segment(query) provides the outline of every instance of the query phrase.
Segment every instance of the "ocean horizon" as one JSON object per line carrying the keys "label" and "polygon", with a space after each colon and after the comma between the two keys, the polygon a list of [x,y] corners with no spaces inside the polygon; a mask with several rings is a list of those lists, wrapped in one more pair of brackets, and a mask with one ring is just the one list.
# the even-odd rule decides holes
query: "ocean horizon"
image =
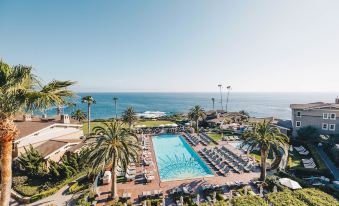
{"label": "ocean horizon", "polygon": [[[119,97],[117,112],[119,116],[127,107],[132,106],[139,114],[148,111],[157,111],[164,112],[169,115],[186,112],[195,105],[201,105],[207,111],[213,109],[212,98],[215,98],[215,109],[221,109],[220,96],[218,92],[144,92],[137,93],[129,92],[82,92],[77,94],[76,103],[76,108],[64,108],[64,113],[71,114],[74,110],[78,108],[86,112],[87,110],[87,105],[81,103],[81,97],[89,95],[93,97],[97,102],[91,106],[91,119],[107,119],[115,116],[115,111],[114,107],[113,96]],[[231,92],[229,96],[228,111],[237,111],[244,110],[248,111],[251,116],[258,117],[274,117],[282,119],[291,119],[291,115],[290,104],[298,103],[323,102],[333,102],[339,93],[329,92],[331,93],[311,92],[260,92]],[[223,110],[226,106],[226,93],[223,93]],[[56,113],[56,109],[51,109],[47,111],[48,116]]]}

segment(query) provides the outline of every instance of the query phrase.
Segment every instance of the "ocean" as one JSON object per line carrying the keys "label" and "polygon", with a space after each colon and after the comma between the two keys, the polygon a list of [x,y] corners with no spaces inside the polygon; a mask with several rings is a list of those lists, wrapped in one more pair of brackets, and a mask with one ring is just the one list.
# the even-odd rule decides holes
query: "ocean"
{"label": "ocean", "polygon": [[[132,106],[138,113],[142,113],[146,111],[157,111],[166,112],[167,115],[184,112],[188,112],[190,108],[196,105],[201,105],[206,111],[211,110],[213,106],[211,98],[215,98],[215,109],[221,109],[220,97],[220,93],[78,93],[77,101],[77,106],[74,108],[64,108],[64,113],[69,114],[77,108],[87,112],[87,105],[81,103],[80,99],[84,96],[91,95],[96,100],[96,104],[92,105],[91,110],[92,119],[101,119],[110,118],[115,115],[113,96],[117,96],[119,98],[118,103],[118,115],[120,115],[127,107]],[[291,119],[291,111],[288,105],[295,103],[306,103],[323,101],[326,102],[334,102],[339,93],[259,93],[231,92],[229,96],[228,111],[235,111],[244,110],[248,111],[251,116],[260,117],[274,117],[284,119]],[[223,92],[223,107],[225,110],[226,102],[226,94]],[[51,109],[47,111],[48,116],[56,113],[55,109]]]}

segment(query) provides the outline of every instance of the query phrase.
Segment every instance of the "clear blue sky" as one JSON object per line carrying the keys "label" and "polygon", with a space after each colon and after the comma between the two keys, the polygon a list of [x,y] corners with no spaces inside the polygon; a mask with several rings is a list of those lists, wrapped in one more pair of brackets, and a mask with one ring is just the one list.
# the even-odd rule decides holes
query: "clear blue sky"
{"label": "clear blue sky", "polygon": [[217,83],[233,85],[233,91],[339,91],[339,1],[286,0],[282,1],[242,1],[156,0],[152,1],[136,0],[107,1],[43,0],[0,0],[0,58],[11,64],[25,64],[32,65],[39,76],[46,81],[53,79],[71,79],[79,82],[75,89],[81,91],[218,91]]}

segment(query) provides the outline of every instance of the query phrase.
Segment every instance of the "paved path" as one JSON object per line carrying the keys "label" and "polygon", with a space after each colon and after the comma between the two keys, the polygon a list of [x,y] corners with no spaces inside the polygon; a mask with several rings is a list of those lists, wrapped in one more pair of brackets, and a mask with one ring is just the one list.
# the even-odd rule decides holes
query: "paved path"
{"label": "paved path", "polygon": [[316,148],[319,154],[333,175],[336,181],[339,181],[339,171],[335,165],[324,151],[322,147],[320,147],[316,146]]}

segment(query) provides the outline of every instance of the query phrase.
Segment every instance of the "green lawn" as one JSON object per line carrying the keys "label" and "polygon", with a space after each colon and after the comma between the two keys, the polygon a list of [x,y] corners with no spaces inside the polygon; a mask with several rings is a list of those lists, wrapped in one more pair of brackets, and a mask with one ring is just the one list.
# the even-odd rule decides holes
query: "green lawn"
{"label": "green lawn", "polygon": [[[164,124],[162,125],[168,124],[172,124],[175,122],[168,121],[154,120],[156,121],[150,120],[141,120],[134,124],[136,125],[134,126],[139,125],[146,125],[146,127],[159,127],[157,126]],[[97,126],[103,126],[103,123],[105,122],[91,122],[91,129],[92,129]],[[83,125],[83,130],[84,134],[88,134],[88,126],[87,122],[84,122]],[[126,127],[128,126],[126,125],[125,125]]]}
{"label": "green lawn", "polygon": [[211,132],[207,133],[207,135],[213,139],[213,140],[218,141],[222,140],[222,135],[217,133]]}

